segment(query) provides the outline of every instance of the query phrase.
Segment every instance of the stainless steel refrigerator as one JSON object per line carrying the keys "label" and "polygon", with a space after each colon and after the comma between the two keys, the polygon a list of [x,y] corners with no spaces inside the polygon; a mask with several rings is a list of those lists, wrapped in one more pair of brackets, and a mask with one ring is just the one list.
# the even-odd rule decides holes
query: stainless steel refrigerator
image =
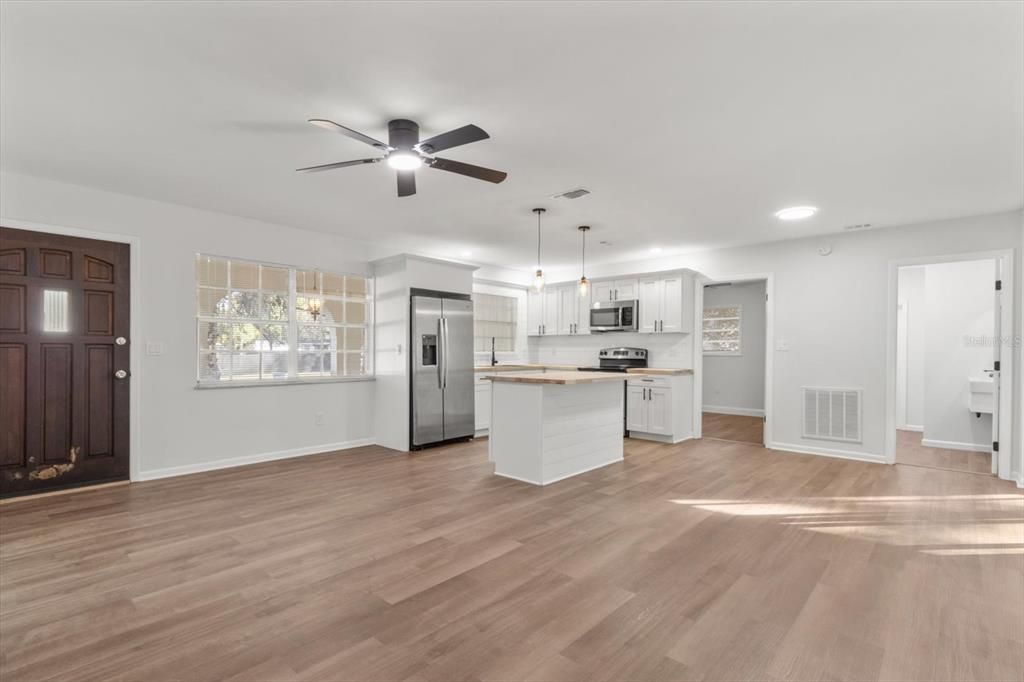
{"label": "stainless steel refrigerator", "polygon": [[468,295],[418,290],[414,289],[411,298],[411,410],[410,443],[413,449],[447,441],[470,438],[475,434],[473,335],[473,303]]}

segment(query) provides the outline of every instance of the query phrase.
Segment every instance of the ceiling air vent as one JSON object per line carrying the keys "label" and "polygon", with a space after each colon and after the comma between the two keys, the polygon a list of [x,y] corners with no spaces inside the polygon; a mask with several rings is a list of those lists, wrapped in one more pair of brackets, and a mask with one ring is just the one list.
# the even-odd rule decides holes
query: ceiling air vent
{"label": "ceiling air vent", "polygon": [[577,188],[563,193],[552,195],[552,198],[557,199],[578,199],[591,193],[590,191],[584,188]]}

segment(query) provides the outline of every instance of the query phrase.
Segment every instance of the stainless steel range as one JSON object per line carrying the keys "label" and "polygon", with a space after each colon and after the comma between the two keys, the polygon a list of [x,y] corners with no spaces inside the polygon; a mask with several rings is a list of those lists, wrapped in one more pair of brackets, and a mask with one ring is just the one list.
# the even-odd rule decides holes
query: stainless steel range
{"label": "stainless steel range", "polygon": [[625,372],[631,368],[647,368],[648,349],[629,347],[613,347],[601,349],[599,353],[599,365],[595,367],[580,367],[580,371],[598,371]]}
{"label": "stainless steel range", "polygon": [[[599,350],[599,365],[595,367],[580,367],[578,371],[626,372],[631,368],[646,368],[648,364],[648,349],[629,347],[612,347]],[[626,408],[627,409],[627,382],[623,382],[623,435],[628,436]]]}

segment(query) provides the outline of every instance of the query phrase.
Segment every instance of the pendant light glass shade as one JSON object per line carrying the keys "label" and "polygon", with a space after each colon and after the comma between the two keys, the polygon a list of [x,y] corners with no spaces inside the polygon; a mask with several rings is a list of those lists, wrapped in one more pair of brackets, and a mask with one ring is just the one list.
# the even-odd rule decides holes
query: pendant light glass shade
{"label": "pendant light glass shade", "polygon": [[579,226],[578,229],[581,233],[582,237],[581,266],[581,277],[578,284],[579,294],[582,297],[588,296],[590,289],[590,283],[585,274],[585,251],[586,235],[590,228],[589,226]]}
{"label": "pendant light glass shade", "polygon": [[543,208],[534,208],[533,211],[537,216],[537,268],[533,283],[533,288],[539,293],[544,287],[544,275],[540,264],[541,262],[541,215],[547,211]]}

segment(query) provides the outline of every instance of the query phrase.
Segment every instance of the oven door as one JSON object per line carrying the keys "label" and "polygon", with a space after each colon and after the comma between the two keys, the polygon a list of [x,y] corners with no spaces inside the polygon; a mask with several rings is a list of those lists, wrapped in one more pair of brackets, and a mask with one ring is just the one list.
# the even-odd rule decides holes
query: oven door
{"label": "oven door", "polygon": [[600,332],[617,331],[622,328],[621,317],[622,307],[616,302],[599,302],[594,304],[590,311],[590,332]]}

